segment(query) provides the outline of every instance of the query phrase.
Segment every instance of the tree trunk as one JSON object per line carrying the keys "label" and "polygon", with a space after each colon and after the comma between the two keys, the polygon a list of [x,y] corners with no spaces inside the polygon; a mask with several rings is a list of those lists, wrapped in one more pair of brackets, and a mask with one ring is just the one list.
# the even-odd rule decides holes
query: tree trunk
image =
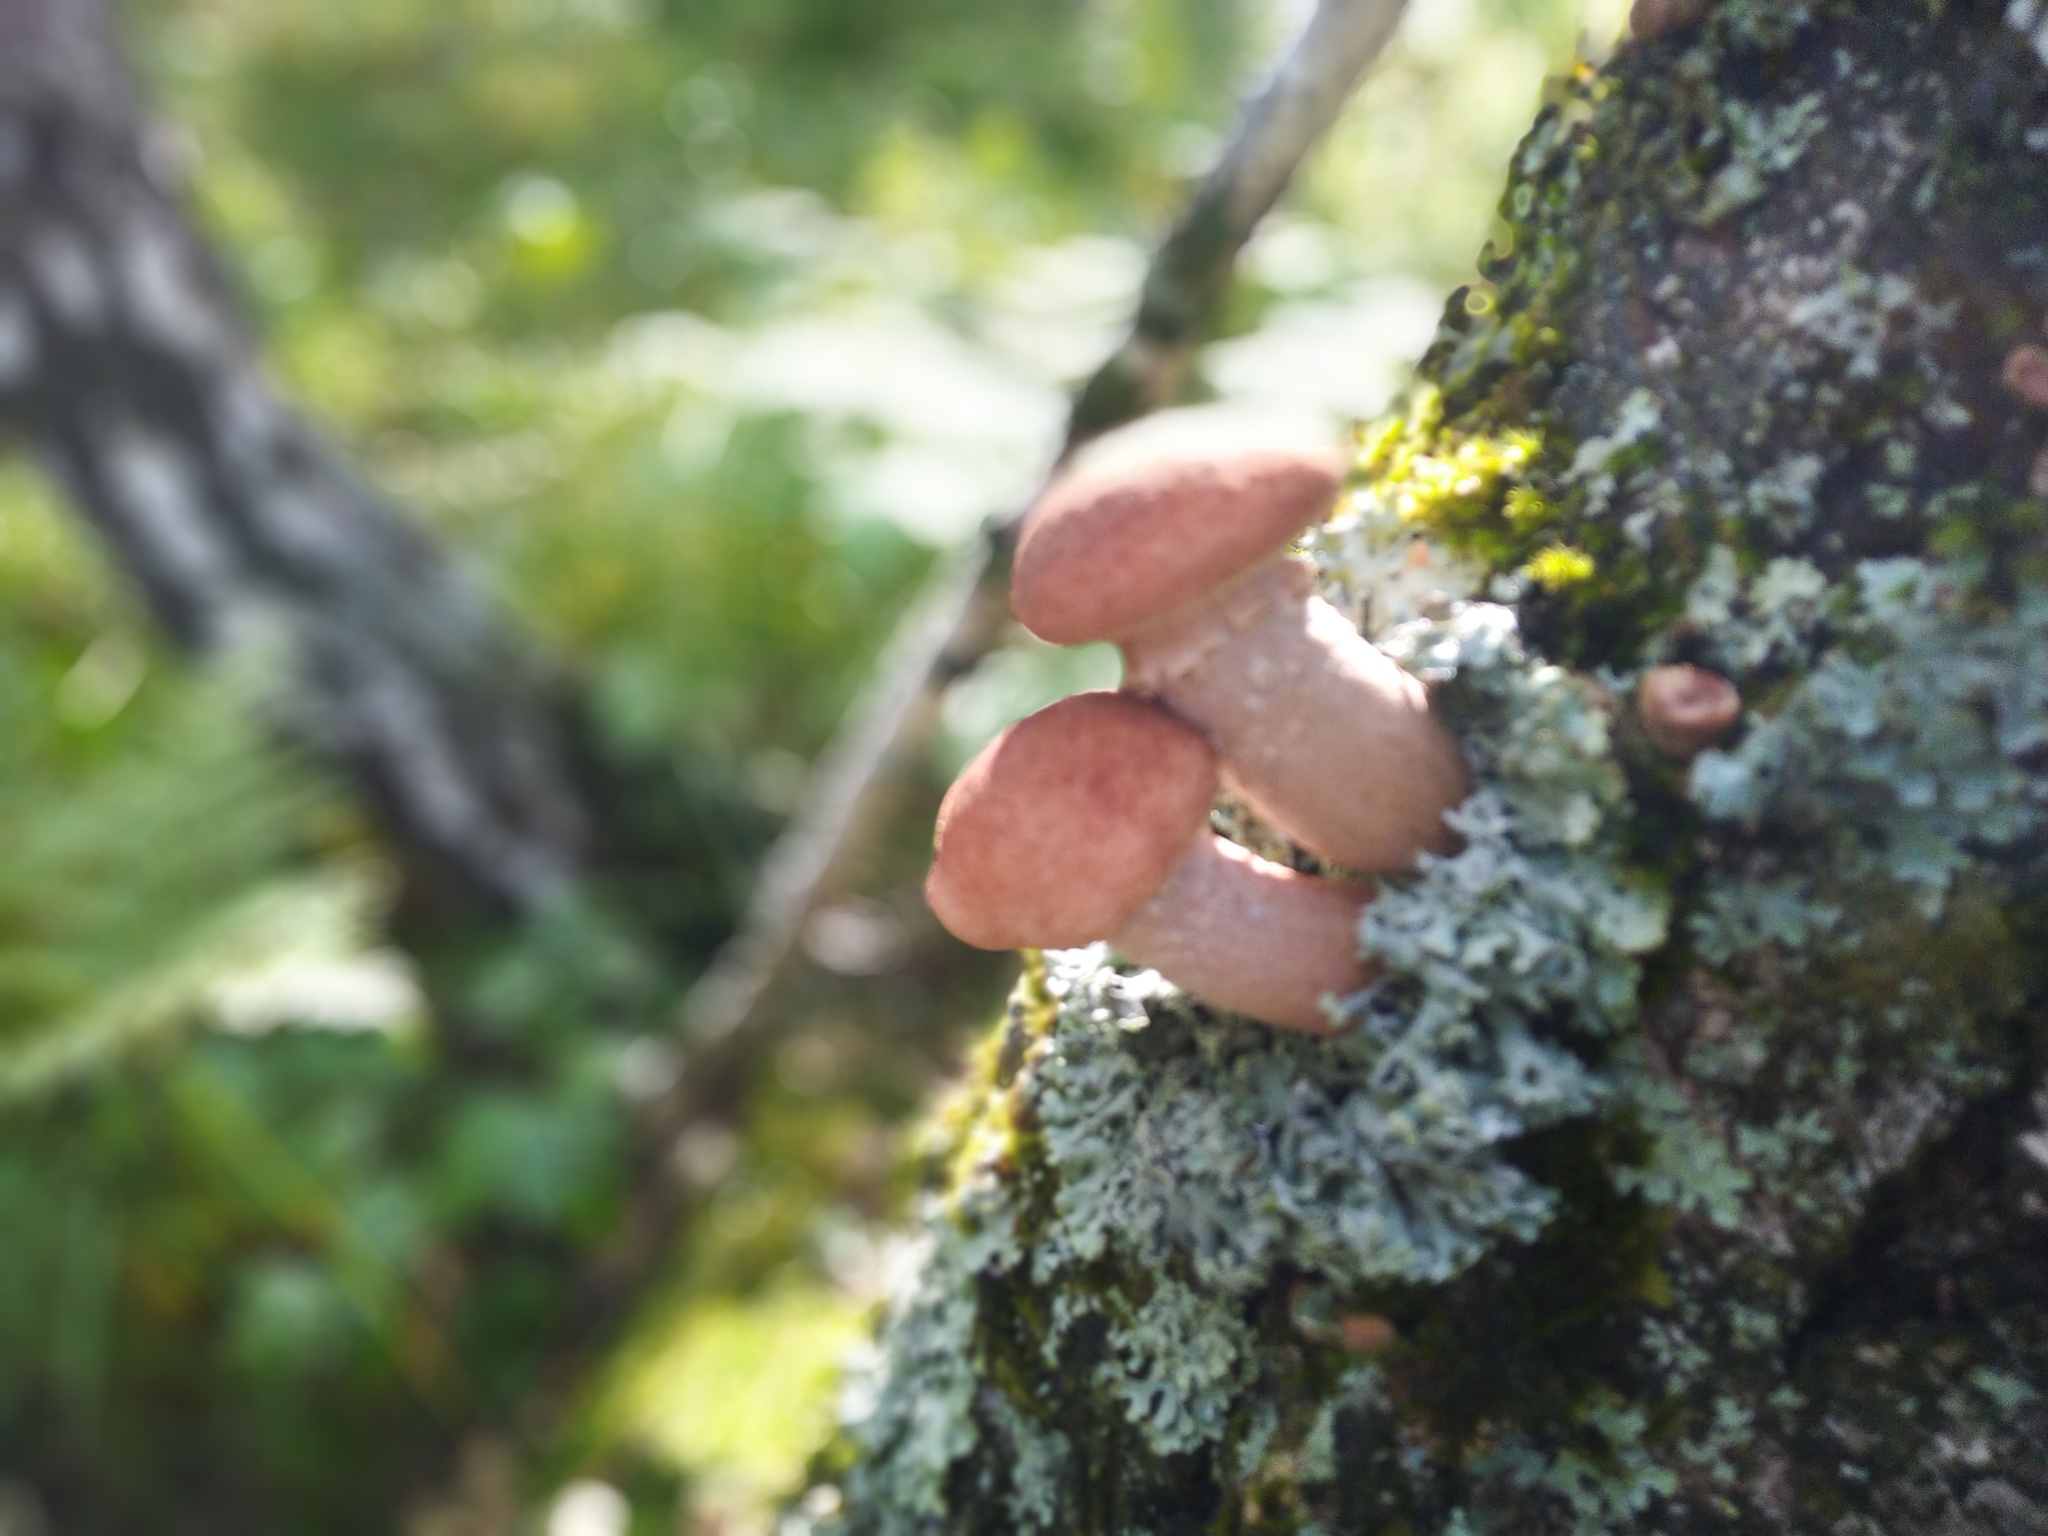
{"label": "tree trunk", "polygon": [[[1910,1532],[2034,1536],[2048,1531],[2048,1095],[2048,227],[2048,10],[2036,0],[1641,0],[1632,44],[1569,82],[1518,153],[1486,282],[1455,298],[1405,414],[1362,435],[1355,492],[1315,543],[1330,593],[1425,678],[1464,735],[1480,789],[1458,816],[1465,849],[1381,895],[1363,928],[1385,978],[1344,1005],[1355,1027],[1332,1042],[1285,1037],[1215,1015],[1088,951],[1030,969],[958,1126],[928,1222],[930,1258],[894,1309],[864,1409],[820,1467],[797,1523],[841,1532]],[[1689,661],[1733,678],[1749,707],[1739,735],[1686,768],[1659,757],[1623,703],[1650,665]]]}
{"label": "tree trunk", "polygon": [[525,908],[565,885],[581,862],[585,822],[559,758],[551,702],[533,664],[452,568],[276,396],[226,284],[181,210],[162,144],[152,135],[98,0],[0,0],[0,426],[18,432],[91,518],[172,634],[202,653],[252,638],[281,643],[292,673],[278,708],[295,735],[356,771],[400,838],[488,898]]}

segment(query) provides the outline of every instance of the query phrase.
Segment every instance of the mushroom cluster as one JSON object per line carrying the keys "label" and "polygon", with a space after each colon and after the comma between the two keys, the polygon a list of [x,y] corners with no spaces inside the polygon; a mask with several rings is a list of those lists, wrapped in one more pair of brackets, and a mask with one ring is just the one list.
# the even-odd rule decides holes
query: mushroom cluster
{"label": "mushroom cluster", "polygon": [[1082,469],[1054,486],[1030,515],[1016,555],[1012,608],[1025,629],[1055,645],[1114,641],[1124,656],[1127,686],[1204,732],[1217,748],[1229,785],[1280,832],[1329,861],[1366,873],[1392,873],[1408,868],[1418,853],[1450,845],[1442,814],[1469,792],[1458,743],[1433,715],[1424,686],[1368,643],[1342,615],[1314,592],[1313,566],[1285,551],[1303,528],[1329,511],[1342,477],[1340,456],[1277,447],[1206,452],[1196,447],[1131,463]]}
{"label": "mushroom cluster", "polygon": [[1074,947],[1102,939],[1214,1004],[1304,1031],[1329,1028],[1321,999],[1357,990],[1368,977],[1357,950],[1356,923],[1370,892],[1359,886],[1306,876],[1251,854],[1208,831],[1209,810],[1219,787],[1218,757],[1204,736],[1143,699],[1103,691],[1070,696],[1006,731],[964,771],[941,807],[928,899],[943,924],[958,937],[981,948]]}
{"label": "mushroom cluster", "polygon": [[[928,898],[940,921],[961,940],[988,949],[1072,947],[1103,940],[1209,1002],[1282,1027],[1326,1033],[1330,1002],[1370,979],[1357,946],[1358,918],[1376,893],[1368,878],[1399,873],[1454,844],[1444,815],[1471,792],[1464,757],[1418,681],[1395,665],[1314,591],[1313,566],[1287,549],[1333,502],[1342,478],[1340,456],[1267,442],[1182,441],[1133,451],[1129,431],[1056,481],[1028,516],[1015,558],[1011,606],[1025,628],[1055,645],[1114,641],[1125,659],[1124,691],[1066,698],[1006,731],[966,769],[941,806]],[[1731,682],[1695,666],[1669,665],[1646,674],[1635,701],[1648,738],[1659,753],[1686,762],[1734,730],[1743,706]],[[1224,786],[1299,846],[1360,879],[1314,878],[1260,858],[1208,831],[1210,806]]]}
{"label": "mushroom cluster", "polygon": [[1028,518],[1014,562],[1012,608],[1027,630],[1056,645],[1114,641],[1125,658],[1125,691],[1067,698],[1006,731],[965,770],[942,806],[928,895],[938,917],[957,937],[983,948],[1068,947],[1102,939],[1210,1002],[1280,1026],[1319,1032],[1331,1027],[1325,1000],[1360,988],[1369,976],[1358,954],[1356,921],[1375,889],[1361,882],[1307,876],[1260,858],[1208,832],[1208,811],[1223,784],[1299,846],[1362,876],[1402,872],[1423,852],[1450,846],[1443,815],[1469,792],[1463,757],[1423,690],[1313,591],[1313,568],[1286,547],[1333,503],[1343,468],[1337,454],[1206,443],[1087,460],[1052,486]]}

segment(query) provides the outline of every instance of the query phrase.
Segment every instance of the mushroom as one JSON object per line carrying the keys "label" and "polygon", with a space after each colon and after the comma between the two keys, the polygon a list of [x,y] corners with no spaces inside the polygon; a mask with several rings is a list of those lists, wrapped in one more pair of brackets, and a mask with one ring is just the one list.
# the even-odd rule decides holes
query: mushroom
{"label": "mushroom", "polygon": [[1652,41],[1700,19],[1703,7],[1698,0],[1635,0],[1629,14],[1629,33],[1639,41]]}
{"label": "mushroom", "polygon": [[1742,704],[1738,690],[1727,678],[1693,665],[1663,665],[1648,670],[1637,689],[1637,710],[1650,743],[1664,756],[1687,763],[1728,736],[1741,717]]}
{"label": "mushroom", "polygon": [[1455,846],[1443,815],[1470,791],[1457,741],[1430,711],[1426,688],[1366,641],[1342,615],[1313,592],[1313,565],[1284,551],[1301,529],[1328,509],[1342,478],[1341,456],[1293,449],[1198,446],[1080,466],[1049,489],[1026,523],[1014,561],[1012,608],[1027,630],[1056,645],[1113,640],[1125,655],[1127,688],[1152,698],[1208,735],[1236,792],[1278,830],[1325,859],[1367,873],[1401,872],[1421,853]]}
{"label": "mushroom", "polygon": [[1141,698],[1097,691],[1070,696],[1008,729],[967,767],[941,805],[927,897],[940,922],[966,943],[988,949],[1077,947],[1100,939],[1212,1004],[1287,1028],[1326,1034],[1333,1026],[1322,999],[1358,991],[1371,977],[1358,952],[1357,920],[1374,893],[1366,887],[1304,875],[1252,855],[1209,832],[1207,818],[1220,781],[1215,752],[1200,734]]}
{"label": "mushroom", "polygon": [[2036,343],[2025,343],[2015,348],[2008,356],[2002,376],[2005,387],[2029,407],[2039,410],[2048,409],[2048,350]]}

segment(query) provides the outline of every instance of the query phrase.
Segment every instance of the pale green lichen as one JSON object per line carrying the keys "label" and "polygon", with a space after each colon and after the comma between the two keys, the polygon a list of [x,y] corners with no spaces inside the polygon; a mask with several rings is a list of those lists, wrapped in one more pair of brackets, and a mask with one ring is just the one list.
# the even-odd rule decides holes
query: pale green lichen
{"label": "pale green lichen", "polygon": [[2034,53],[2044,65],[2048,65],[2048,5],[2042,0],[2009,0],[2006,12],[2007,23],[2027,39]]}
{"label": "pale green lichen", "polygon": [[[1727,160],[1713,178],[1695,216],[1703,224],[1713,224],[1737,209],[1765,197],[1772,179],[1796,165],[1812,140],[1828,126],[1823,99],[1817,92],[1777,109],[1753,109],[1738,101],[1729,102],[1726,119]],[[1712,135],[1704,143],[1708,149],[1720,147]]]}
{"label": "pale green lichen", "polygon": [[[1755,826],[1767,815],[1779,824],[1826,829],[1834,880],[1881,879],[1915,892],[1927,917],[1937,917],[1952,880],[1990,850],[2015,846],[2042,830],[2048,786],[2030,764],[2048,734],[2048,593],[2032,586],[1987,611],[1982,569],[1897,557],[1858,564],[1850,581],[1831,591],[1811,567],[1801,567],[1796,586],[1773,580],[1789,562],[1775,561],[1751,589],[1753,620],[1700,630],[1699,637],[1724,667],[1810,646],[1796,687],[1736,749],[1705,754],[1693,767],[1693,795],[1709,817]],[[1769,912],[1777,903],[1744,892],[1716,899],[1722,906]],[[1830,639],[1824,652],[1811,639],[1825,617]],[[1831,925],[1801,922],[1795,941]]]}

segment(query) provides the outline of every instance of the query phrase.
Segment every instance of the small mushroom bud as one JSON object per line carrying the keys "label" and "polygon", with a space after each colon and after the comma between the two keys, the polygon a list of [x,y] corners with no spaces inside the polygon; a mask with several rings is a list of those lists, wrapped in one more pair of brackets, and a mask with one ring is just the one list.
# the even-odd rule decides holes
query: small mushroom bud
{"label": "small mushroom bud", "polygon": [[1640,41],[1652,41],[1699,20],[1704,8],[1699,0],[1635,0],[1630,12],[1629,29],[1632,36]]}
{"label": "small mushroom bud", "polygon": [[2015,348],[2008,356],[2002,376],[2005,387],[2026,405],[2037,410],[2048,409],[2048,350],[2036,343],[2025,343]]}
{"label": "small mushroom bud", "polygon": [[1284,550],[1301,529],[1329,509],[1342,476],[1339,455],[1286,449],[1195,448],[1079,468],[1053,486],[1028,519],[1016,556],[1011,599],[1018,619],[1038,637],[1059,645],[1114,640],[1125,654],[1127,687],[1156,700],[1209,736],[1233,789],[1279,831],[1326,859],[1367,873],[1408,869],[1420,852],[1453,847],[1443,814],[1467,796],[1469,782],[1459,745],[1431,712],[1425,687],[1367,642],[1343,616],[1313,592],[1313,568]]}
{"label": "small mushroom bud", "polygon": [[1363,887],[1307,876],[1259,858],[1208,831],[1208,813],[1220,782],[1215,754],[1200,734],[1139,698],[1113,693],[1088,693],[1066,698],[1010,728],[970,763],[942,803],[927,896],[934,913],[955,936],[982,949],[1065,948],[1102,940],[1214,1005],[1288,1028],[1321,1033],[1331,1029],[1323,998],[1358,991],[1370,977],[1358,953],[1357,920],[1373,893]]}
{"label": "small mushroom bud", "polygon": [[1726,738],[1740,719],[1743,707],[1737,689],[1728,679],[1690,664],[1653,667],[1641,680],[1637,693],[1637,711],[1651,743],[1662,755],[1686,763]]}
{"label": "small mushroom bud", "polygon": [[1341,1338],[1345,1348],[1356,1353],[1370,1355],[1382,1352],[1396,1342],[1399,1336],[1397,1329],[1389,1319],[1375,1314],[1355,1313],[1345,1315],[1340,1319]]}

